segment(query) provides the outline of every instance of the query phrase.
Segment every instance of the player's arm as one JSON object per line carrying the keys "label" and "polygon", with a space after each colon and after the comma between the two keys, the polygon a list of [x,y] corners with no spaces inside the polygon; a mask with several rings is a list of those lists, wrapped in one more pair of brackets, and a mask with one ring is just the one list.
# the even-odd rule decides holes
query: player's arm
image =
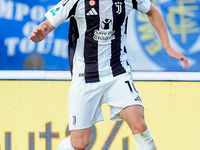
{"label": "player's arm", "polygon": [[151,23],[155,29],[165,49],[169,56],[170,56],[174,58],[182,60],[183,64],[183,68],[185,69],[185,65],[188,70],[189,68],[189,63],[187,58],[180,53],[174,49],[172,47],[170,43],[166,26],[163,18],[161,14],[157,8],[152,4],[151,3],[150,10],[146,13]]}
{"label": "player's arm", "polygon": [[39,42],[43,40],[51,31],[55,29],[55,27],[50,23],[48,19],[47,19],[43,22],[39,24],[41,25],[38,25],[36,29],[34,29],[29,37],[29,39],[35,42]]}

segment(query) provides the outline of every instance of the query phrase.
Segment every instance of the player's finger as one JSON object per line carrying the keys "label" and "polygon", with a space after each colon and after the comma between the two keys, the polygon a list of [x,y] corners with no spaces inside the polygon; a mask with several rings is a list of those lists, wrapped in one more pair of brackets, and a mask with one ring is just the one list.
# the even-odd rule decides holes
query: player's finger
{"label": "player's finger", "polygon": [[36,28],[33,32],[33,33],[37,33],[38,32],[38,28]]}
{"label": "player's finger", "polygon": [[33,40],[34,36],[30,35],[32,36],[29,36],[29,40]]}
{"label": "player's finger", "polygon": [[187,58],[186,59],[186,68],[189,69],[189,62]]}
{"label": "player's finger", "polygon": [[183,56],[181,59],[183,63],[183,69],[185,69],[185,66],[188,70],[189,68],[189,63],[187,58]]}
{"label": "player's finger", "polygon": [[33,40],[31,39],[34,37],[30,36],[28,38],[29,40]]}
{"label": "player's finger", "polygon": [[183,61],[183,69],[185,69],[185,64],[186,66],[184,59]]}
{"label": "player's finger", "polygon": [[31,34],[32,37],[36,35],[34,32]]}
{"label": "player's finger", "polygon": [[186,66],[185,62],[184,57],[183,55],[180,59],[182,61],[183,65],[183,69],[185,69],[185,64]]}

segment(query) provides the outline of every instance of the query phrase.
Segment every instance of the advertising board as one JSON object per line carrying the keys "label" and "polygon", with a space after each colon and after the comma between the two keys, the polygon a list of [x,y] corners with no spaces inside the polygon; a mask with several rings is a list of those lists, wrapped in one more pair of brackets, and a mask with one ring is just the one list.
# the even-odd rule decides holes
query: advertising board
{"label": "advertising board", "polygon": [[[0,150],[55,150],[61,140],[67,137],[71,137],[68,128],[67,99],[70,81],[12,81],[8,81],[0,81],[0,102],[1,106],[0,113]],[[184,82],[150,81],[136,81],[135,85],[140,93],[145,107],[145,116],[147,124],[153,136],[158,149],[167,150],[175,150],[179,149],[184,150],[194,150],[199,149],[199,139],[198,139],[200,131],[199,126],[200,122],[199,99],[200,95],[199,92],[200,86],[199,82]],[[109,119],[110,114],[108,105],[102,105],[105,121],[103,122],[99,122],[93,126],[91,142],[87,150],[132,150],[136,149],[135,142],[130,130],[125,122],[114,122]]]}

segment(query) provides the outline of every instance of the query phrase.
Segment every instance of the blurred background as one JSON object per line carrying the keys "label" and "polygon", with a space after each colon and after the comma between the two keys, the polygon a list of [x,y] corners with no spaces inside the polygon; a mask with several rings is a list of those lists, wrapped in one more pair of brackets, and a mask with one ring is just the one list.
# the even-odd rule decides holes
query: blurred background
{"label": "blurred background", "polygon": [[[0,23],[1,27],[0,32],[0,70],[63,70],[68,71],[70,70],[68,60],[68,34],[69,22],[67,21],[61,25],[49,35],[46,39],[39,43],[35,43],[29,40],[28,37],[34,28],[36,28],[39,23],[45,20],[44,13],[59,1],[57,0],[36,0],[32,1],[22,0],[0,0]],[[153,0],[152,2],[161,12],[166,22],[169,33],[170,40],[174,48],[184,54],[190,60],[190,69],[186,71],[196,72],[200,70],[200,0]],[[131,65],[134,71],[183,71],[181,62],[175,59],[169,57],[163,48],[154,30],[149,22],[147,17],[136,11],[133,11],[129,17],[127,49],[130,54],[129,59]]]}

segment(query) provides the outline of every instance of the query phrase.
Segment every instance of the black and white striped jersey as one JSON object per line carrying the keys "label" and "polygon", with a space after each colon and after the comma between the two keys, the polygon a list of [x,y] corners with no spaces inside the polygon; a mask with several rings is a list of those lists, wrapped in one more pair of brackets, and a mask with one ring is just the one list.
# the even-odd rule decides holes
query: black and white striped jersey
{"label": "black and white striped jersey", "polygon": [[62,0],[45,14],[46,17],[51,23],[54,27],[57,27],[67,19],[73,16],[76,21],[78,37],[74,49],[73,58],[70,63],[73,64],[72,73],[73,71],[73,77],[81,76],[85,78],[85,82],[96,82],[100,81],[102,77],[109,75],[116,76],[124,73],[130,71],[130,67],[127,63],[127,56],[125,48],[126,34],[126,21],[128,16],[130,12],[134,9],[138,10],[143,13],[147,13],[150,8],[150,0]]}

